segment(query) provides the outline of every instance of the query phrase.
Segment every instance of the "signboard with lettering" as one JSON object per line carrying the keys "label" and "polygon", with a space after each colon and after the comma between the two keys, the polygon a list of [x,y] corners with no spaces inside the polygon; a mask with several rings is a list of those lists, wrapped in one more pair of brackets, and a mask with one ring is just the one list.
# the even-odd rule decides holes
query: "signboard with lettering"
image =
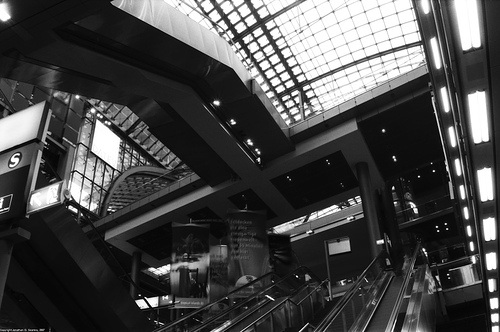
{"label": "signboard with lettering", "polygon": [[11,219],[25,216],[26,208],[26,203],[29,193],[34,188],[34,183],[28,180],[32,178],[34,173],[38,171],[38,164],[41,157],[41,152],[37,143],[33,143],[0,155],[0,198],[3,198],[0,208],[0,224],[10,221]]}
{"label": "signboard with lettering", "polygon": [[0,214],[7,213],[10,211],[11,204],[12,200],[12,194],[1,197],[0,198]]}
{"label": "signboard with lettering", "polygon": [[29,196],[27,208],[26,213],[30,214],[58,205],[62,204],[66,198],[69,198],[69,192],[68,192],[64,181],[59,181],[43,188],[32,191]]}
{"label": "signboard with lettering", "polygon": [[25,217],[27,200],[29,194],[34,188],[42,153],[43,145],[46,135],[51,112],[48,108],[46,102],[43,102],[13,114],[4,118],[0,119],[0,196],[2,199],[0,207],[0,224],[6,223],[16,219]]}

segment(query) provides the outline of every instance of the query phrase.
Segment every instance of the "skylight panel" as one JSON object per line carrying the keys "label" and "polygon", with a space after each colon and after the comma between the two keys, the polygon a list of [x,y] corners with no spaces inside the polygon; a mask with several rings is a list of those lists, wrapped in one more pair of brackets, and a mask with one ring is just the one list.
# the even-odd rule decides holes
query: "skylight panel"
{"label": "skylight panel", "polygon": [[244,4],[240,6],[237,10],[243,18],[244,17],[245,17],[251,13],[250,9],[248,8],[247,4],[244,3]]}
{"label": "skylight panel", "polygon": [[348,9],[350,13],[352,16],[356,16],[356,15],[364,12],[365,10],[360,2],[354,2],[348,5]]}
{"label": "skylight panel", "polygon": [[383,17],[381,12],[379,8],[378,7],[370,10],[366,10],[366,14],[368,21],[373,22],[377,20],[381,20]]}
{"label": "skylight panel", "polygon": [[392,38],[390,41],[392,48],[397,48],[406,44],[405,41],[404,37],[399,37],[395,38]]}
{"label": "skylight panel", "polygon": [[388,40],[381,42],[377,44],[377,45],[379,52],[383,52],[392,48],[391,45],[390,41],[386,41]]}
{"label": "skylight panel", "polygon": [[396,8],[396,11],[401,12],[405,11],[406,10],[411,10],[412,8],[412,6],[411,1],[394,1],[394,4]]}
{"label": "skylight panel", "polygon": [[403,32],[400,25],[397,25],[387,29],[387,33],[388,33],[390,39],[396,38],[403,35]]}
{"label": "skylight panel", "polygon": [[360,59],[366,58],[366,54],[364,50],[365,49],[361,49],[361,50],[356,51],[352,53],[352,56],[354,60],[355,61],[362,60]]}
{"label": "skylight panel", "polygon": [[219,5],[222,10],[225,14],[227,14],[234,10],[234,6],[232,5],[231,1],[225,1]]}
{"label": "skylight panel", "polygon": [[384,22],[383,19],[370,19],[370,27],[373,34],[378,33],[376,32],[381,32],[385,31],[386,27]]}
{"label": "skylight panel", "polygon": [[365,37],[372,34],[372,31],[369,25],[367,24],[360,26],[356,29],[360,38],[363,37]]}
{"label": "skylight panel", "polygon": [[384,12],[384,16],[393,15],[391,14],[396,14],[396,8],[393,2],[389,2],[389,3],[384,4],[380,6],[380,10],[383,14]]}
{"label": "skylight panel", "polygon": [[363,46],[360,40],[354,40],[348,44],[348,48],[349,48],[351,52],[353,52],[361,50],[363,47]]}
{"label": "skylight panel", "polygon": [[351,18],[351,16],[348,9],[345,7],[341,7],[334,10],[334,13],[336,17],[338,22],[342,22],[343,21]]}
{"label": "skylight panel", "polygon": [[249,26],[251,26],[256,23],[256,20],[254,16],[252,15],[249,16],[245,19],[245,23]]}
{"label": "skylight panel", "polygon": [[387,29],[392,27],[397,26],[400,24],[398,16],[395,13],[394,15],[386,16],[384,16],[384,22]]}
{"label": "skylight panel", "polygon": [[339,22],[339,26],[342,32],[344,32],[344,33],[355,28],[355,26],[352,20],[351,19],[347,19]]}
{"label": "skylight panel", "polygon": [[360,39],[360,41],[362,44],[364,48],[369,47],[367,46],[375,45],[376,42],[374,36],[371,34]]}

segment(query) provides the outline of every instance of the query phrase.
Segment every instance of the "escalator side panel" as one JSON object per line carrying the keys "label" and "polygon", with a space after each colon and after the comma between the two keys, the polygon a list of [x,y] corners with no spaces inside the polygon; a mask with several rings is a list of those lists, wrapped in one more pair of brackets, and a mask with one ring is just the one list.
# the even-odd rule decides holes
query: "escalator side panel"
{"label": "escalator side panel", "polygon": [[[31,240],[25,243],[38,256],[24,255],[16,258],[21,266],[29,269],[30,264],[50,271],[30,271],[30,273],[51,274],[56,283],[60,284],[64,291],[85,314],[98,330],[107,331],[147,331],[151,329],[148,321],[132,299],[99,253],[88,239],[67,210],[61,206],[33,215],[28,219],[20,222],[20,226],[31,232]],[[38,260],[43,264],[33,264]],[[43,289],[47,284],[38,286]],[[47,291],[51,291],[50,286]]]}

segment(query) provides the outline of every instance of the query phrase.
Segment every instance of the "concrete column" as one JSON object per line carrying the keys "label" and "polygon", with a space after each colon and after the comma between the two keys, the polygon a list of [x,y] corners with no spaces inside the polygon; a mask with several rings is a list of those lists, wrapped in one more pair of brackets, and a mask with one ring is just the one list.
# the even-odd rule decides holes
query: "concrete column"
{"label": "concrete column", "polygon": [[139,284],[140,265],[142,261],[142,253],[138,251],[135,251],[132,256],[131,277],[133,284],[130,285],[130,294],[133,299],[137,299],[138,295],[138,290],[136,286],[137,285]]}
{"label": "concrete column", "polygon": [[1,308],[5,286],[9,270],[13,247],[15,243],[20,242],[26,240],[30,238],[30,233],[24,229],[18,228],[14,228],[0,233],[0,308]]}
{"label": "concrete column", "polygon": [[369,236],[369,244],[372,258],[376,257],[382,248],[377,246],[376,241],[381,238],[380,233],[375,199],[371,184],[371,178],[369,172],[368,164],[365,162],[360,162],[356,164],[356,169],[360,190],[360,194],[362,201],[363,213],[367,224]]}

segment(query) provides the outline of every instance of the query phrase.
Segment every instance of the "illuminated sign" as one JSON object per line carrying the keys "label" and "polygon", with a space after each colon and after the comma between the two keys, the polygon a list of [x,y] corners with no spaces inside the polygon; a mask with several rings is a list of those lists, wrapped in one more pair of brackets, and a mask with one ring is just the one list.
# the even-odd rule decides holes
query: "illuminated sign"
{"label": "illuminated sign", "polygon": [[46,107],[46,102],[40,103],[1,119],[0,124],[0,152],[8,150],[14,147],[36,139],[42,142],[45,138],[44,136],[48,125],[48,117],[47,115],[50,111]]}
{"label": "illuminated sign", "polygon": [[20,152],[15,152],[14,155],[13,153],[9,159],[8,164],[7,164],[10,169],[12,169],[18,166],[20,163],[22,159],[22,153]]}
{"label": "illuminated sign", "polygon": [[119,156],[120,138],[100,121],[96,121],[96,123],[92,143],[91,150],[97,155],[110,165],[115,168],[117,168]]}
{"label": "illuminated sign", "polygon": [[350,240],[349,237],[343,237],[341,238],[333,239],[327,241],[328,247],[328,253],[329,255],[333,255],[350,252],[351,250]]}
{"label": "illuminated sign", "polygon": [[62,204],[65,199],[69,197],[69,193],[65,186],[64,180],[50,185],[43,188],[32,191],[29,197],[28,202],[26,213],[30,214],[49,208],[53,206]]}
{"label": "illuminated sign", "polygon": [[10,211],[11,204],[12,200],[12,194],[1,197],[0,198],[0,214],[6,213]]}

